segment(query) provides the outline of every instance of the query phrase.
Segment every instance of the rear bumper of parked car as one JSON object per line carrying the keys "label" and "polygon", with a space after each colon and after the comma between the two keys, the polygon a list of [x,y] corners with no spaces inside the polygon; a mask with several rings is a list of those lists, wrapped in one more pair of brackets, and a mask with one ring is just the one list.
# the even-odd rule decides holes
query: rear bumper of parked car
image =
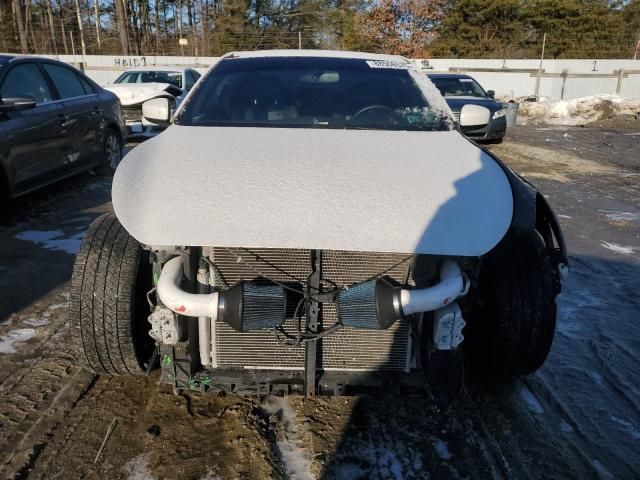
{"label": "rear bumper of parked car", "polygon": [[475,140],[495,140],[502,139],[505,135],[507,126],[506,119],[504,116],[496,119],[493,119],[485,126],[481,128],[461,129],[466,136]]}

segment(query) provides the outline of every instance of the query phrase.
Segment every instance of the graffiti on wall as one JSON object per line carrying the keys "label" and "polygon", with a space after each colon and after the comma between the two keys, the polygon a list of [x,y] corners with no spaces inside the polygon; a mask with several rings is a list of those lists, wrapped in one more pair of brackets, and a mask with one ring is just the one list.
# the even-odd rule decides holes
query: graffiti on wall
{"label": "graffiti on wall", "polygon": [[119,67],[142,67],[147,65],[146,57],[143,56],[139,57],[114,57],[114,66]]}

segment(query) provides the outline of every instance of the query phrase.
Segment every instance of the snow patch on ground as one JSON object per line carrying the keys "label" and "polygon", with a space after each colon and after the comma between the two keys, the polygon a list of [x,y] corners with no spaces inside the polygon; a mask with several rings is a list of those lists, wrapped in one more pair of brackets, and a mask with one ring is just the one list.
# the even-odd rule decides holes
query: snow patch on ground
{"label": "snow patch on ground", "polygon": [[623,98],[615,95],[601,94],[569,100],[554,101],[544,97],[540,98],[538,102],[524,102],[519,104],[519,123],[542,123],[554,125],[580,126],[596,121],[624,115],[636,115],[640,110],[640,99]]}
{"label": "snow patch on ground", "polygon": [[65,308],[69,306],[68,302],[66,302],[64,303],[54,304],[48,307],[48,310],[56,310],[61,308]]}
{"label": "snow patch on ground", "polygon": [[518,394],[520,398],[524,403],[526,408],[530,411],[535,414],[540,414],[544,413],[544,409],[538,400],[534,395],[529,388],[524,385],[519,388]]}
{"label": "snow patch on ground", "polygon": [[[415,478],[406,469],[402,464],[409,460],[398,455],[402,450],[393,446],[390,448],[384,445],[377,445],[369,444],[364,448],[360,454],[362,459],[366,460],[371,470],[363,473],[360,468],[352,464],[344,464],[339,466],[338,473],[338,478],[349,480],[354,480],[362,478],[378,478],[400,480],[407,478]],[[421,470],[421,463],[417,468]]]}
{"label": "snow patch on ground", "polygon": [[611,221],[634,221],[638,220],[640,216],[638,214],[631,212],[617,211],[603,210],[599,210],[599,212],[604,213],[607,219]]}
{"label": "snow patch on ground", "polygon": [[602,385],[603,381],[603,379],[602,375],[594,371],[590,371],[586,373],[593,379],[593,381],[599,385]]}
{"label": "snow patch on ground", "polygon": [[[420,449],[415,448],[412,441],[405,440],[407,435],[413,437],[415,430],[394,418],[395,414],[381,417],[376,413],[369,416],[366,430],[362,430],[356,435],[348,435],[334,458],[327,478],[337,478],[341,480],[380,479],[398,480],[420,478],[429,478],[423,460],[424,452]],[[449,445],[440,440],[435,436],[429,436],[434,454],[440,457],[446,456]],[[440,451],[435,450],[440,447]]]}
{"label": "snow patch on ground", "polygon": [[276,443],[280,457],[284,467],[286,478],[293,480],[316,480],[310,470],[310,462],[306,457],[304,451],[300,446],[300,442],[298,438],[295,415],[286,398],[281,398],[272,396],[268,396],[261,406],[263,411],[269,415],[276,415],[278,419],[281,429],[278,433]]}
{"label": "snow patch on ground", "polygon": [[601,246],[607,249],[616,253],[627,255],[633,254],[635,247],[628,246],[624,246],[614,243],[607,242],[605,241],[601,241]]}
{"label": "snow patch on ground", "polygon": [[207,473],[202,477],[198,480],[224,480],[218,475],[210,472],[208,473]]}
{"label": "snow patch on ground", "polygon": [[585,325],[583,318],[586,312],[591,312],[605,304],[598,291],[586,285],[573,283],[577,277],[571,276],[567,290],[562,292],[558,306],[557,329],[558,333],[572,339],[576,339],[581,338]]}
{"label": "snow patch on ground", "polygon": [[74,234],[68,238],[63,231],[59,230],[41,231],[29,230],[20,233],[15,237],[18,239],[31,242],[46,249],[54,251],[61,251],[70,254],[74,254],[79,250],[82,239],[84,236],[84,231]]}
{"label": "snow patch on ground", "polygon": [[148,466],[149,460],[148,454],[141,454],[128,461],[123,467],[123,471],[127,474],[127,480],[155,480],[155,477],[151,473]]}
{"label": "snow patch on ground", "polygon": [[447,461],[451,459],[453,456],[449,449],[448,443],[440,439],[436,439],[434,442],[434,449],[440,458]]}
{"label": "snow patch on ground", "polygon": [[34,327],[38,327],[46,325],[50,323],[51,322],[47,319],[41,319],[32,318],[24,320],[23,321],[22,323]]}
{"label": "snow patch on ground", "polygon": [[632,422],[622,419],[611,414],[609,414],[610,419],[614,422],[621,426],[634,440],[640,440],[640,431],[638,431]]}
{"label": "snow patch on ground", "polygon": [[572,426],[568,424],[565,420],[561,420],[560,423],[560,428],[562,432],[567,433],[573,433],[574,430]]}
{"label": "snow patch on ground", "polygon": [[0,353],[10,354],[18,352],[14,346],[14,343],[20,343],[25,342],[32,338],[36,335],[36,331],[32,328],[27,328],[23,329],[18,329],[10,331],[6,335],[0,336]]}

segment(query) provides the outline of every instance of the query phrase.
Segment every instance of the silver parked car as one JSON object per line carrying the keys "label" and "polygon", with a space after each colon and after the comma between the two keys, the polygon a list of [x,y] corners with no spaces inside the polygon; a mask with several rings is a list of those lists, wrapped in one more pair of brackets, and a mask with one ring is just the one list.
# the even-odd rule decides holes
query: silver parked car
{"label": "silver parked car", "polygon": [[129,133],[134,134],[152,134],[160,130],[159,126],[143,119],[141,105],[147,100],[154,98],[166,98],[170,100],[173,109],[179,105],[200,77],[200,73],[193,69],[179,66],[163,67],[152,66],[136,68],[125,71],[111,84],[104,85],[104,88],[116,94],[120,100]]}

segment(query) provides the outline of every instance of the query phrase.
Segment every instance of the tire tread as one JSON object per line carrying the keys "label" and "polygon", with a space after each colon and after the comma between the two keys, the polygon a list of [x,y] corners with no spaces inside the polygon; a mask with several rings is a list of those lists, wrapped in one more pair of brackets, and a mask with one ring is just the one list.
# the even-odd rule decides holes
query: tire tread
{"label": "tire tread", "polygon": [[147,321],[137,317],[135,309],[135,296],[146,292],[136,292],[136,283],[144,253],[139,243],[128,234],[114,215],[109,213],[98,217],[90,226],[83,241],[73,269],[70,300],[70,319],[72,326],[74,349],[77,358],[85,368],[99,374],[130,376],[140,375],[145,372],[138,352],[144,350],[137,343],[148,343],[150,338],[136,338],[135,322]]}
{"label": "tire tread", "polygon": [[480,275],[480,294],[482,306],[478,315],[474,315],[472,328],[467,340],[471,354],[478,356],[479,363],[489,373],[505,376],[528,374],[538,369],[544,362],[550,350],[555,330],[556,310],[553,267],[542,238],[535,231],[527,234],[510,234],[485,258]]}

